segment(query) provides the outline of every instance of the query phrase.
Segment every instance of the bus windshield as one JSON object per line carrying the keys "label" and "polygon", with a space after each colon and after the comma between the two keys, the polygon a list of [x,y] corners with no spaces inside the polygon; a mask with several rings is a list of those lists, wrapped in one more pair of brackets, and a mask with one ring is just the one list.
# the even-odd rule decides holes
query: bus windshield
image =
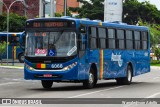
{"label": "bus windshield", "polygon": [[38,56],[42,56],[59,57],[64,57],[76,55],[77,53],[76,33],[74,32],[67,32],[63,31],[61,32],[28,32],[27,35],[26,40],[26,44],[25,55],[28,56],[34,57]]}

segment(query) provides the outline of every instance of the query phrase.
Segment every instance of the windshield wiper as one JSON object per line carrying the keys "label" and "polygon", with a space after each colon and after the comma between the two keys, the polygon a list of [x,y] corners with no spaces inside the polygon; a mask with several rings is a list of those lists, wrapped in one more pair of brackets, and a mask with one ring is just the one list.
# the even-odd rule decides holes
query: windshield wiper
{"label": "windshield wiper", "polygon": [[59,40],[62,35],[64,31],[62,31],[58,36],[57,40],[56,40],[52,43],[54,44]]}

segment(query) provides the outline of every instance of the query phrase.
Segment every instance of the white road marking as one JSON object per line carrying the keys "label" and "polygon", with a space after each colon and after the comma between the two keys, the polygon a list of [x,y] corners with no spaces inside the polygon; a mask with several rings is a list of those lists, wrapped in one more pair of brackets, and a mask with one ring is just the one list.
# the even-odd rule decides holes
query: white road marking
{"label": "white road marking", "polygon": [[119,87],[108,88],[110,89],[105,89],[97,91],[95,91],[87,93],[74,96],[70,97],[67,98],[75,98],[88,95],[97,93],[101,92],[106,91],[117,89],[125,86],[117,86]]}
{"label": "white road marking", "polygon": [[160,78],[160,77],[157,77],[153,78],[153,80],[158,79]]}
{"label": "white road marking", "polygon": [[160,95],[160,92],[153,94],[145,98],[154,98],[158,95]]}
{"label": "white road marking", "polygon": [[18,82],[9,82],[7,83],[1,83],[0,86],[8,85],[20,83]]}

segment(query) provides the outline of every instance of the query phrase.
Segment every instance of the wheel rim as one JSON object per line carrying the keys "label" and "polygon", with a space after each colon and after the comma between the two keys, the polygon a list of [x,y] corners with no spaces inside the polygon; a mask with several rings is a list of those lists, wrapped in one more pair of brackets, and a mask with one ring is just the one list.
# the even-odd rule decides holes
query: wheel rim
{"label": "wheel rim", "polygon": [[89,84],[93,84],[94,81],[94,77],[92,73],[90,73],[89,76]]}
{"label": "wheel rim", "polygon": [[21,56],[21,60],[24,61],[24,56]]}
{"label": "wheel rim", "polygon": [[128,69],[128,81],[130,82],[132,77],[131,70],[132,69]]}

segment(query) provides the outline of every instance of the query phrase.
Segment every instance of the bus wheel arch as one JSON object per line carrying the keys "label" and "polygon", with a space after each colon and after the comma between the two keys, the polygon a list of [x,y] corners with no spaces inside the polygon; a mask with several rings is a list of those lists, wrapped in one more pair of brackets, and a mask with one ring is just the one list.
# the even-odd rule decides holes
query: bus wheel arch
{"label": "bus wheel arch", "polygon": [[90,89],[94,87],[96,84],[98,79],[97,76],[97,69],[96,64],[93,63],[90,68],[89,73],[89,75],[88,79],[83,81],[83,84],[84,88]]}
{"label": "bus wheel arch", "polygon": [[133,72],[133,68],[132,63],[128,63],[126,71],[126,77],[118,78],[116,78],[117,84],[120,85],[130,85],[132,82]]}
{"label": "bus wheel arch", "polygon": [[18,54],[18,59],[20,63],[23,63],[24,61],[24,53],[22,52]]}

